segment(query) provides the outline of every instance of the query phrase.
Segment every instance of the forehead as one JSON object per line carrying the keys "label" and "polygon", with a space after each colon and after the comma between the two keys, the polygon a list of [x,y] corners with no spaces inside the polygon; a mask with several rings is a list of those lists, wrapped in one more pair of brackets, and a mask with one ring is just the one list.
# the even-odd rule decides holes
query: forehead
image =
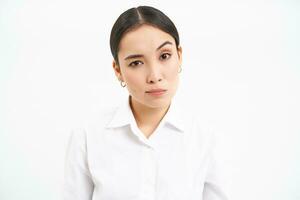
{"label": "forehead", "polygon": [[168,41],[172,42],[175,47],[175,41],[173,37],[169,34],[163,31],[158,28],[148,25],[143,25],[131,31],[130,31],[124,35],[120,42],[119,47],[119,54],[132,53],[136,52],[137,51],[144,51],[142,52],[151,51],[155,51],[157,47],[163,43],[168,40]]}

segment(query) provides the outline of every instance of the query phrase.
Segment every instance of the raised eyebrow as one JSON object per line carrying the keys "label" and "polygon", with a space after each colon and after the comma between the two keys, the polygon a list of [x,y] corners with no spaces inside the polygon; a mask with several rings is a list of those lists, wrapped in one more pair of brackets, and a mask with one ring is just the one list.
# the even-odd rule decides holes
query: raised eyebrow
{"label": "raised eyebrow", "polygon": [[130,59],[143,57],[143,55],[141,54],[133,54],[135,55],[130,55],[125,58],[124,60],[126,60]]}
{"label": "raised eyebrow", "polygon": [[[124,60],[126,60],[131,59],[144,57],[144,55],[140,54],[135,54],[127,56]],[[172,42],[168,41],[166,41],[160,45],[156,50],[157,51],[163,47],[164,46],[168,44],[171,45],[173,45]]]}
{"label": "raised eyebrow", "polygon": [[173,45],[172,42],[168,41],[166,41],[160,45],[156,50],[157,51],[163,47],[164,46],[168,44],[171,45]]}

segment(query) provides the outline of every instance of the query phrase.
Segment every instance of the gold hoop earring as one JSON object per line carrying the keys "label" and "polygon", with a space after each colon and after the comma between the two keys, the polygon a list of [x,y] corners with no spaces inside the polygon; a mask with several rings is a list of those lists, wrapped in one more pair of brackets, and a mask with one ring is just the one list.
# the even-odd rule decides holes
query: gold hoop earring
{"label": "gold hoop earring", "polygon": [[124,87],[126,86],[126,83],[124,81],[120,81],[121,86]]}
{"label": "gold hoop earring", "polygon": [[181,73],[182,69],[182,67],[180,65],[178,73]]}

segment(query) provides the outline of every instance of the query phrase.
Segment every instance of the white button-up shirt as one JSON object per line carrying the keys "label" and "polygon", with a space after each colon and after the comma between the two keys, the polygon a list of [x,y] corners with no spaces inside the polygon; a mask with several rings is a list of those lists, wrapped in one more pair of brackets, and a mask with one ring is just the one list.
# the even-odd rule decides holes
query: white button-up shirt
{"label": "white button-up shirt", "polygon": [[128,99],[115,109],[107,112],[101,113],[82,128],[72,129],[66,153],[64,185],[63,192],[64,200],[188,200],[228,200],[223,187],[214,153],[214,140],[209,129],[203,127],[199,120],[189,112],[185,112],[180,105],[173,100],[168,111],[148,140],[138,127],[130,107]]}

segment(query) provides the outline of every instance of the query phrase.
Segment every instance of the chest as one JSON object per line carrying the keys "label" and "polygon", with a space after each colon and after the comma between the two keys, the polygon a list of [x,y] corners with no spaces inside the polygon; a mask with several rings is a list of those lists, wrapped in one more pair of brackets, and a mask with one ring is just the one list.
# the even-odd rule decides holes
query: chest
{"label": "chest", "polygon": [[195,152],[190,146],[186,146],[179,138],[175,138],[168,140],[169,144],[163,142],[159,144],[154,148],[132,141],[132,143],[121,143],[116,140],[108,140],[104,143],[98,142],[102,147],[90,153],[89,160],[91,173],[95,184],[95,189],[94,194],[100,199],[108,199],[112,200],[127,199],[146,199],[167,200],[192,199],[196,197],[201,198],[203,187],[203,181],[205,173],[205,160],[201,160],[201,152]]}

